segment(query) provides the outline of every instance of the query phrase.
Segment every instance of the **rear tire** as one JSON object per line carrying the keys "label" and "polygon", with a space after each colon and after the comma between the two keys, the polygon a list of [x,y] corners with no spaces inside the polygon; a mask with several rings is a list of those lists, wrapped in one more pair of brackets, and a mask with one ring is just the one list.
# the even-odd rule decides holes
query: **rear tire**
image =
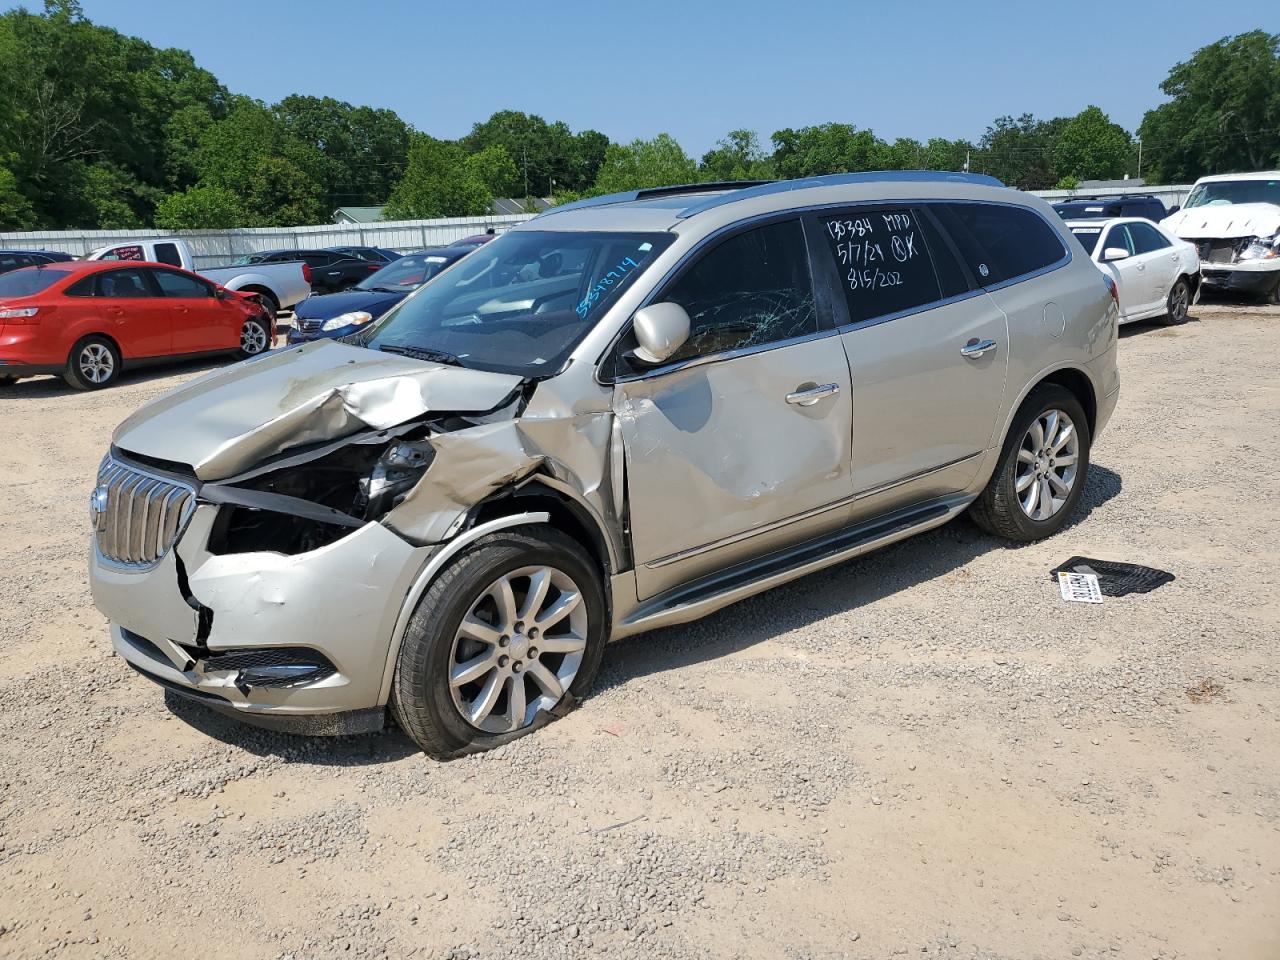
{"label": "rear tire", "polygon": [[0,376],[0,387],[5,387],[17,382],[19,378],[15,376]]}
{"label": "rear tire", "polygon": [[115,383],[119,376],[121,368],[121,357],[119,351],[113,343],[103,336],[92,335],[79,340],[70,352],[63,378],[74,389],[89,390],[102,389]]}
{"label": "rear tire", "polygon": [[986,488],[969,509],[972,519],[988,533],[1018,542],[1033,542],[1057,533],[1073,514],[1087,480],[1091,439],[1086,415],[1076,395],[1056,384],[1043,384],[1032,391],[1015,416],[1001,450],[1000,460]]}
{"label": "rear tire", "polygon": [[1175,282],[1168,295],[1166,304],[1167,310],[1166,314],[1159,318],[1159,322],[1167,326],[1177,326],[1186,322],[1192,294],[1190,285],[1186,277],[1180,276]]}
{"label": "rear tire", "polygon": [[[606,606],[599,572],[581,545],[547,526],[524,526],[496,532],[468,546],[443,569],[423,595],[408,624],[397,659],[391,697],[391,712],[404,732],[430,756],[442,760],[490,749],[529,733],[573,708],[588,690],[598,670],[606,636]],[[557,603],[568,607],[555,616]],[[535,577],[545,584],[535,591]]]}

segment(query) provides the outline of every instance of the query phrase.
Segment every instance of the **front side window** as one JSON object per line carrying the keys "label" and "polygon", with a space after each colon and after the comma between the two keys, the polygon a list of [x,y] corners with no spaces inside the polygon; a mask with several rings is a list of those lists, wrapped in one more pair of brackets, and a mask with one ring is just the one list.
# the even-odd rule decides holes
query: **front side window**
{"label": "front side window", "polygon": [[[611,303],[645,271],[674,238],[670,233],[635,233],[516,230],[479,248],[433,278],[370,327],[360,340],[367,348],[519,376],[545,376],[557,372],[575,347],[605,313]],[[387,268],[372,277],[375,287],[386,277]]]}
{"label": "front side window", "polygon": [[809,264],[802,225],[798,219],[755,228],[727,239],[702,256],[657,299],[680,304],[690,315],[691,331],[688,340],[671,359],[677,361],[790,339],[816,332],[818,328]]}
{"label": "front side window", "polygon": [[1127,226],[1123,224],[1118,224],[1109,229],[1103,250],[1119,248],[1125,250],[1132,256],[1135,252],[1135,247]]}
{"label": "front side window", "polygon": [[148,298],[154,295],[147,281],[144,270],[137,268],[114,270],[98,275],[95,295],[108,298]]}
{"label": "front side window", "polygon": [[208,298],[213,296],[212,288],[206,283],[194,277],[172,271],[162,270],[155,270],[153,273],[164,295],[170,298]]}
{"label": "front side window", "polygon": [[921,220],[917,211],[910,208],[874,207],[821,218],[820,229],[833,258],[847,305],[849,322],[858,323],[911,310],[961,292],[969,286],[948,251],[943,251],[947,289],[945,294],[926,238],[932,227]]}
{"label": "front side window", "polygon": [[1165,249],[1171,246],[1170,242],[1152,225],[1145,223],[1132,223],[1127,225],[1132,238],[1136,253],[1150,253]]}
{"label": "front side window", "polygon": [[930,206],[954,240],[980,284],[988,285],[1018,278],[1053,265],[1064,258],[1066,251],[1061,238],[1049,224],[1031,209],[1012,205],[978,202],[938,203]]}

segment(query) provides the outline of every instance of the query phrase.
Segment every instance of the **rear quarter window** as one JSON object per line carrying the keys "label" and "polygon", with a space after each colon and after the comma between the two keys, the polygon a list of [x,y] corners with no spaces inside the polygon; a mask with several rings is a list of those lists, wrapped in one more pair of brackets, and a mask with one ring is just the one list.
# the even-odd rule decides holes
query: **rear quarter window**
{"label": "rear quarter window", "polygon": [[931,207],[947,232],[952,238],[980,284],[988,285],[1021,278],[1056,264],[1067,255],[1066,247],[1055,229],[1031,209],[1014,205],[973,202],[969,203],[939,203]]}

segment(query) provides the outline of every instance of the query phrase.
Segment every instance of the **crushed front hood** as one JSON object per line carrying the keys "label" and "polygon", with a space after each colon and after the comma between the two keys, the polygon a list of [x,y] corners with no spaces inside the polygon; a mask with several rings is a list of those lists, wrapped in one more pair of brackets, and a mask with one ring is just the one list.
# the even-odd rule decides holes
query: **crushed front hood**
{"label": "crushed front hood", "polygon": [[1182,239],[1230,239],[1250,237],[1271,237],[1280,231],[1280,206],[1267,203],[1208,205],[1181,210],[1162,221],[1162,225]]}
{"label": "crushed front hood", "polygon": [[478,413],[498,407],[522,383],[521,377],[452,367],[364,349],[326,340],[267,354],[199,379],[139,409],[117,428],[112,441],[120,450],[189,465],[202,481],[230,477],[279,452],[304,445],[335,439],[366,429],[385,429],[430,413]]}

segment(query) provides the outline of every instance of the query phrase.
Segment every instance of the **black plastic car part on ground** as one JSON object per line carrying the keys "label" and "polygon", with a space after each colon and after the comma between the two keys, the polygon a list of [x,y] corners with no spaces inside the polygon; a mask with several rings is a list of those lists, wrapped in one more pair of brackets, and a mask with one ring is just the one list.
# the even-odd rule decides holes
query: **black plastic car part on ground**
{"label": "black plastic car part on ground", "polygon": [[1176,579],[1172,573],[1136,564],[1092,559],[1087,557],[1075,556],[1050,571],[1050,578],[1056,582],[1059,573],[1093,574],[1097,576],[1100,589],[1104,596],[1119,597],[1134,593],[1147,593]]}

